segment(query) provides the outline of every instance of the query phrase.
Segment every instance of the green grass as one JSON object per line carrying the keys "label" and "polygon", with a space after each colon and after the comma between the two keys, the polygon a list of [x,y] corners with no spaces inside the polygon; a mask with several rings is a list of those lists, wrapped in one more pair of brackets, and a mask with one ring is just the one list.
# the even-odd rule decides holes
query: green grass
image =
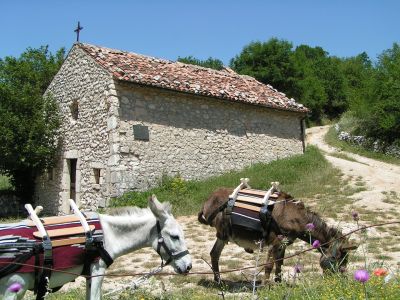
{"label": "green grass", "polygon": [[398,158],[380,153],[374,152],[366,149],[359,146],[353,145],[346,142],[342,141],[337,138],[336,130],[332,126],[325,137],[325,142],[332,146],[341,150],[361,155],[366,157],[393,164],[400,165],[400,158]]}
{"label": "green grass", "polygon": [[356,281],[351,278],[338,276],[319,277],[304,278],[299,280],[296,285],[289,288],[285,285],[278,286],[269,290],[265,289],[259,293],[261,299],[265,299],[262,297],[268,297],[268,299],[367,299],[398,299],[400,296],[400,291],[398,288],[398,282],[393,281],[385,285],[381,277],[371,276],[371,279],[364,285]]}
{"label": "green grass", "polygon": [[399,204],[400,202],[400,195],[398,195],[395,191],[392,191],[388,192],[382,192],[385,196],[385,200],[384,198],[383,202],[391,204]]}
{"label": "green grass", "polygon": [[[296,278],[291,278],[287,283],[273,285],[269,287],[259,288],[256,292],[258,299],[268,299],[272,300],[285,299],[328,299],[367,299],[387,299],[400,299],[399,277],[396,277],[387,283],[384,283],[383,278],[373,275],[370,269],[370,278],[364,285],[354,280],[351,272],[346,276],[333,275],[329,276],[323,276],[313,273],[302,273]],[[135,299],[179,299],[183,300],[196,299],[222,299],[221,294],[221,290],[223,290],[225,299],[252,299],[251,284],[242,282],[243,277],[238,277],[232,278],[232,281],[228,281],[221,287],[206,278],[198,278],[194,281],[194,277],[188,276],[175,276],[171,280],[182,288],[178,290],[169,290],[152,293],[151,288],[140,288],[135,291],[123,291],[118,294],[103,297],[104,300],[118,299],[122,300]],[[61,300],[84,300],[84,289],[79,289],[66,292],[58,292],[47,296],[46,299],[50,300],[54,299]],[[158,287],[161,283],[153,282],[154,286]],[[157,278],[164,281],[168,281],[169,279]]]}
{"label": "green grass", "polygon": [[357,160],[343,153],[337,152],[332,152],[334,153],[329,153],[329,155],[335,157],[343,159],[354,162],[357,162]]}
{"label": "green grass", "polygon": [[[270,181],[279,181],[281,184],[281,189],[293,195],[299,199],[314,199],[314,195],[336,195],[341,187],[341,173],[336,169],[334,169],[317,148],[311,146],[306,149],[304,155],[299,155],[265,164],[256,164],[240,171],[231,172],[200,181],[186,181],[179,177],[172,178],[164,176],[161,181],[159,186],[148,191],[144,192],[131,192],[127,193],[122,196],[111,201],[111,206],[125,206],[130,205],[142,207],[146,207],[148,198],[151,194],[155,194],[160,201],[168,201],[172,203],[175,215],[187,215],[196,214],[199,210],[203,202],[205,201],[212,191],[219,187],[229,187],[234,188],[240,183],[239,179],[243,177],[250,177],[250,184],[252,188],[267,190],[270,186]],[[325,197],[323,203],[327,203]]]}

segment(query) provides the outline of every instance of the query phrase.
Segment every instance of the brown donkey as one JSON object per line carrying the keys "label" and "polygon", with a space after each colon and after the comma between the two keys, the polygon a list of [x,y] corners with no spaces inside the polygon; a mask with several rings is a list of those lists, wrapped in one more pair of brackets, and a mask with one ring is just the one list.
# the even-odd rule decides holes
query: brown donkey
{"label": "brown donkey", "polygon": [[[276,263],[275,276],[275,281],[281,282],[281,270],[284,258],[286,246],[291,244],[298,238],[308,243],[312,244],[315,240],[319,240],[321,247],[317,249],[321,252],[320,265],[323,270],[335,272],[339,271],[343,272],[346,268],[348,251],[356,249],[358,246],[350,245],[347,239],[342,237],[342,233],[335,228],[330,227],[323,221],[319,215],[307,209],[301,201],[296,201],[288,194],[280,192],[272,211],[272,218],[269,229],[264,231],[268,233],[264,241],[269,247],[264,280],[268,281],[275,263]],[[210,253],[214,277],[216,281],[220,281],[219,270],[219,258],[224,247],[230,240],[251,253],[260,247],[255,243],[263,238],[259,232],[243,231],[237,231],[232,229],[230,216],[225,212],[226,208],[225,204],[233,190],[228,188],[219,188],[210,195],[198,215],[199,222],[216,228],[216,235],[217,239]]]}

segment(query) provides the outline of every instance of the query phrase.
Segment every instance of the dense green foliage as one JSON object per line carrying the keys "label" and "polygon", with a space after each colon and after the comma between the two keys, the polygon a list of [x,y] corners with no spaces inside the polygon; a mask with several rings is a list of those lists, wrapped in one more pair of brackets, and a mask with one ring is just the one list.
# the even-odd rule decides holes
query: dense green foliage
{"label": "dense green foliage", "polygon": [[343,65],[346,65],[346,60],[329,56],[327,52],[320,47],[312,47],[305,45],[301,45],[293,49],[293,45],[287,41],[274,38],[266,42],[253,42],[243,48],[242,52],[233,59],[230,64],[233,69],[239,73],[249,75],[264,83],[269,84],[305,105],[311,109],[310,119],[316,122],[320,122],[325,117],[332,119],[337,117],[347,109],[349,105],[348,87],[345,74],[343,70]]}
{"label": "dense green foliage", "polygon": [[220,70],[224,68],[223,62],[221,60],[210,57],[208,59],[204,60],[200,60],[192,56],[188,56],[186,57],[178,57],[177,61],[188,64],[198,65],[204,67],[213,69],[218,70]]}
{"label": "dense green foliage", "polygon": [[398,141],[400,146],[400,44],[394,44],[392,48],[385,51],[379,56],[377,64],[372,75],[372,79],[369,85],[369,89],[364,102],[360,103],[358,107],[354,107],[355,114],[361,121],[359,129],[361,134],[390,143]]}
{"label": "dense green foliage", "polygon": [[233,59],[231,60],[230,67],[240,74],[245,74],[254,77],[261,82],[266,84],[270,84],[279,90],[290,94],[292,91],[294,82],[292,82],[294,71],[293,64],[291,63],[292,47],[292,43],[274,38],[265,43],[259,42],[253,42],[243,48],[242,52]]}
{"label": "dense green foliage", "polygon": [[46,46],[38,49],[27,49],[19,58],[9,57],[0,60],[0,169],[1,173],[9,176],[17,192],[25,201],[29,201],[33,193],[33,186],[34,178],[50,165],[57,146],[57,130],[59,126],[58,108],[51,96],[43,97],[43,94],[53,77],[59,69],[64,59],[64,49],[59,50],[55,55],[50,54]]}

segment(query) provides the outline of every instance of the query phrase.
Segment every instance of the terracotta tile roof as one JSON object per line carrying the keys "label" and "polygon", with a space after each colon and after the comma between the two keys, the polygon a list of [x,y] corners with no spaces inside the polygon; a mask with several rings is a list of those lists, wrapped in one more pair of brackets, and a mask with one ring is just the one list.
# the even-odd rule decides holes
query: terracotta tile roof
{"label": "terracotta tile roof", "polygon": [[229,69],[219,71],[203,67],[146,56],[133,53],[85,44],[75,44],[82,49],[109,72],[118,80],[130,82],[200,95],[208,96],[237,102],[241,102],[264,106],[277,109],[301,112],[305,113],[309,110],[301,104],[297,103],[294,99],[290,99],[283,93],[279,92],[271,86],[260,83],[252,77],[244,75],[240,75]]}

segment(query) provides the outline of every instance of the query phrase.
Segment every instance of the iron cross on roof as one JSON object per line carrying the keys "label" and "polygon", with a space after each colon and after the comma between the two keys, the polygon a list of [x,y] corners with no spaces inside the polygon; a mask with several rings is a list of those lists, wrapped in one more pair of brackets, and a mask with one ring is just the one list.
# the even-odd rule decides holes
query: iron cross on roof
{"label": "iron cross on roof", "polygon": [[79,42],[79,35],[80,31],[84,28],[80,26],[80,22],[78,20],[78,23],[77,28],[73,31],[77,33],[77,42]]}

